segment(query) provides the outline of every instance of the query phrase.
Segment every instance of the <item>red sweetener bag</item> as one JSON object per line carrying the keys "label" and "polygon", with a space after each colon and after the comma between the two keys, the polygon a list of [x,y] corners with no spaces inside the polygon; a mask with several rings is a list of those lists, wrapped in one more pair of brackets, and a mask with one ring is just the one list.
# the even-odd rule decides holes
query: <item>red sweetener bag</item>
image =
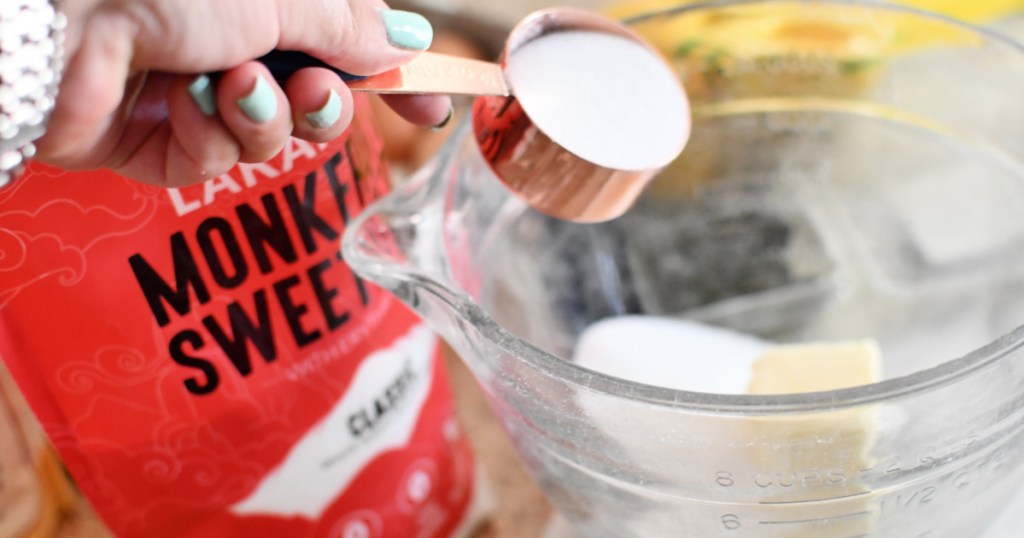
{"label": "red sweetener bag", "polygon": [[347,222],[389,189],[379,141],[365,100],[360,98],[353,126],[335,142],[318,145],[294,139],[269,163],[238,166],[227,174],[192,187],[161,190],[105,172],[70,173],[37,164],[0,195],[0,353],[76,481],[112,531],[119,536],[322,536],[345,538],[450,536],[463,524],[474,492],[473,458],[457,424],[438,343],[430,331],[393,296],[354,275],[341,257],[339,243]]}

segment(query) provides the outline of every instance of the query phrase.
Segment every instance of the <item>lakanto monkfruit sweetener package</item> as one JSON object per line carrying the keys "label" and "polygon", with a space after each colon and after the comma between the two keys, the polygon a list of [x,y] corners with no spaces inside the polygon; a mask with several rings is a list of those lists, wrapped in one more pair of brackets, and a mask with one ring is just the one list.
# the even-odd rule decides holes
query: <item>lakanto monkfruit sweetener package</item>
{"label": "lakanto monkfruit sweetener package", "polygon": [[347,222],[389,189],[380,143],[361,98],[355,123],[343,137],[323,146],[293,139],[270,163],[241,165],[224,175],[192,187],[162,190],[104,172],[69,173],[38,165],[0,194],[0,353],[75,479],[112,532],[120,536],[442,537],[464,529],[475,489],[472,456],[458,427],[437,339],[399,300],[355,275],[341,258],[339,244]]}

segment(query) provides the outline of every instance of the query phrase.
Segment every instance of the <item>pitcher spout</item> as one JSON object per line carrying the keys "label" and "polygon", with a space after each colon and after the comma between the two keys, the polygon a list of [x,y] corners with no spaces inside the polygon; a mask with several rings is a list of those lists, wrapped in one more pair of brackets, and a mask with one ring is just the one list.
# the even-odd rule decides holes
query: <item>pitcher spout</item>
{"label": "pitcher spout", "polygon": [[496,221],[495,214],[520,212],[521,203],[492,178],[473,138],[469,136],[469,124],[464,121],[433,160],[394,192],[368,207],[364,213],[350,223],[343,240],[343,256],[352,268],[363,277],[393,293],[420,315],[431,327],[452,344],[465,336],[468,310],[479,298],[483,269],[474,249],[482,245]]}

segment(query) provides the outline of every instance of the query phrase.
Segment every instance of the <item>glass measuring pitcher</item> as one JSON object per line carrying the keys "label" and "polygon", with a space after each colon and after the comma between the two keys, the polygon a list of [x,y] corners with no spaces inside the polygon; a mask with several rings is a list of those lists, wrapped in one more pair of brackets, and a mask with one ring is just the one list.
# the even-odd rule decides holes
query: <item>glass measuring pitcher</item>
{"label": "glass measuring pitcher", "polygon": [[[636,206],[620,219],[597,225],[568,224],[532,211],[493,178],[466,123],[433,163],[408,184],[371,208],[347,232],[344,254],[353,268],[401,297],[451,343],[477,376],[526,465],[560,511],[585,537],[660,536],[960,537],[980,534],[1024,477],[1024,139],[1024,50],[1006,39],[940,17],[868,2],[743,2],[672,7],[635,17],[629,23],[664,52],[686,84],[694,108],[693,136],[683,155],[654,181]],[[628,314],[653,314],[690,319],[784,343],[872,338],[882,349],[883,381],[836,391],[772,396],[706,394],[643,385],[593,372],[570,361],[580,332],[598,320]],[[714,367],[715,355],[679,357]]]}

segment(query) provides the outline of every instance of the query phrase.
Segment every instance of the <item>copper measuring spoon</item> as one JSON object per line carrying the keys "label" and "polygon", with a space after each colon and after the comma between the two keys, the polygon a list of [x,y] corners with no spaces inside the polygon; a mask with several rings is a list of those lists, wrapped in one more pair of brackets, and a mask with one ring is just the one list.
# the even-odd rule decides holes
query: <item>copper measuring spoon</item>
{"label": "copper measuring spoon", "polygon": [[[516,97],[505,73],[508,58],[524,45],[549,34],[565,31],[584,31],[615,35],[641,45],[655,55],[660,54],[638,36],[622,25],[590,12],[565,8],[556,8],[538,11],[526,17],[511,32],[499,62],[494,63],[425,52],[401,67],[380,74],[359,78],[340,72],[352,91],[391,94],[442,94],[478,96],[473,106],[473,130],[484,157],[500,181],[537,210],[562,219],[583,222],[599,222],[619,216],[630,208],[653,177],[680,154],[689,136],[689,116],[677,119],[688,123],[674,153],[635,169],[625,170],[603,166],[580,157],[551,138],[537,126]],[[268,65],[277,77],[283,72],[313,65],[329,66],[299,53],[279,53]],[[687,99],[680,86],[680,99]],[[666,62],[665,70],[672,70]]]}

